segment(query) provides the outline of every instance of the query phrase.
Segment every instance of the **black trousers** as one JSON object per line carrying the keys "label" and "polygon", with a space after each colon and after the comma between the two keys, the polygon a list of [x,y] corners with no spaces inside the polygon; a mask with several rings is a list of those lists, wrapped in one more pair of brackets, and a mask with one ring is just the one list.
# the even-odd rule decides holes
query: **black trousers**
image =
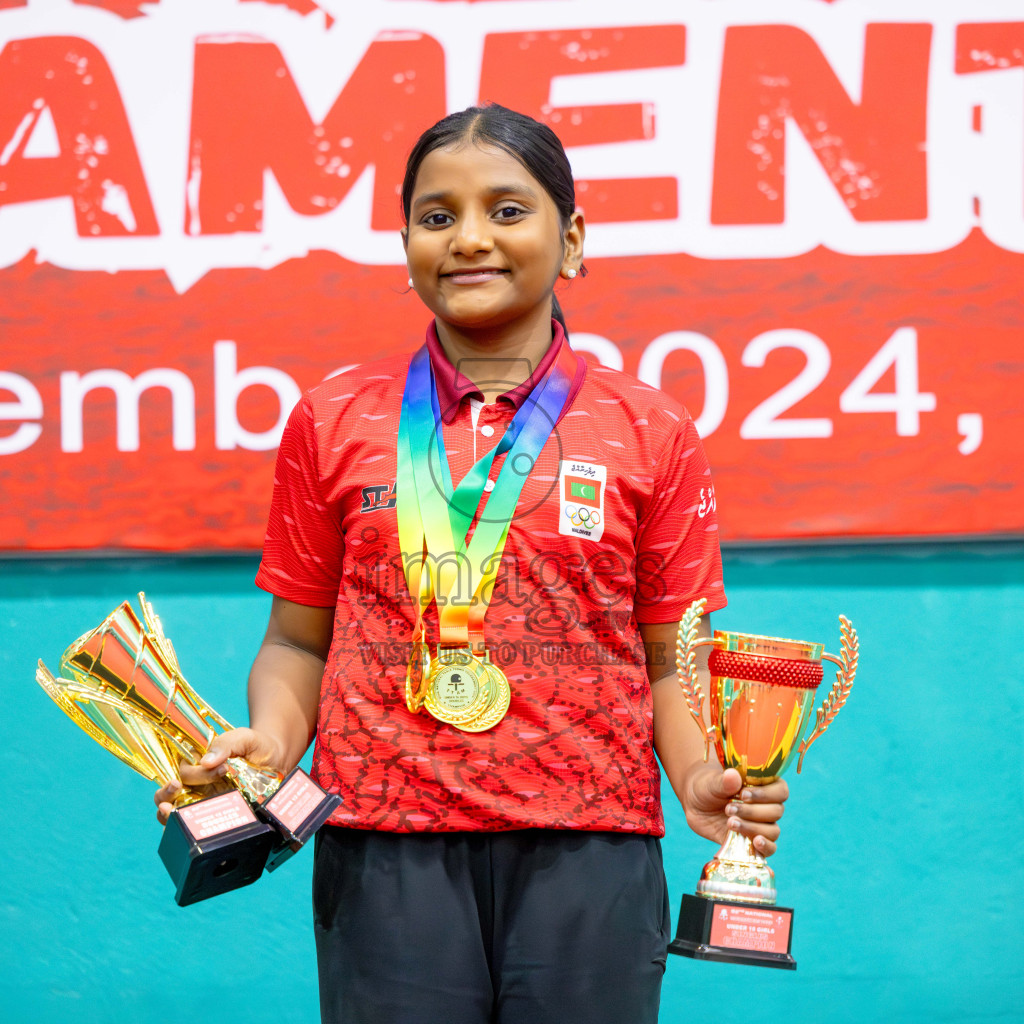
{"label": "black trousers", "polygon": [[412,835],[324,827],[317,836],[313,896],[323,1024],[655,1024],[669,936],[669,908],[659,840],[649,836],[550,830]]}

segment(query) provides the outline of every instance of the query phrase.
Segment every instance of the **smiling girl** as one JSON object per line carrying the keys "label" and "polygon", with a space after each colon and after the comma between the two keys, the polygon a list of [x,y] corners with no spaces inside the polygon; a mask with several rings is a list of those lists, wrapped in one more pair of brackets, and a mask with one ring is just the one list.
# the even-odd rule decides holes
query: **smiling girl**
{"label": "smiling girl", "polygon": [[[288,771],[315,737],[314,775],[343,805],[317,837],[314,903],[323,1020],[332,1024],[544,1024],[656,1022],[670,923],[659,839],[664,832],[657,755],[696,833],[719,842],[736,827],[765,855],[774,852],[786,783],[742,790],[738,774],[707,763],[672,668],[676,624],[690,601],[704,596],[709,611],[725,606],[715,510],[699,500],[711,477],[699,438],[683,406],[629,376],[587,364],[571,350],[554,288],[581,275],[585,230],[565,152],[549,127],[491,105],[450,115],[425,133],[410,156],[402,193],[409,282],[434,317],[414,356],[369,363],[314,388],[295,408],[282,440],[259,584],[274,595],[268,631],[249,677],[251,727],[222,734],[199,765],[181,767],[186,785],[211,782],[232,754]],[[156,794],[163,821],[175,789]]]}

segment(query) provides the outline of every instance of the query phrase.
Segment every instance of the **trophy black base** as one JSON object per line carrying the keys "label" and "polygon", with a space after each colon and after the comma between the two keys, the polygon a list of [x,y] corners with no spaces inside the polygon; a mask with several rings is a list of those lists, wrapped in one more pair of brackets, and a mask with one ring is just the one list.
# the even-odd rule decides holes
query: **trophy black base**
{"label": "trophy black base", "polygon": [[159,846],[159,854],[176,888],[175,901],[182,907],[253,883],[260,877],[276,839],[276,830],[257,818],[239,792],[235,791],[209,797],[171,812]]}
{"label": "trophy black base", "polygon": [[304,844],[331,815],[341,802],[338,796],[329,794],[317,785],[303,769],[296,767],[286,775],[280,786],[272,796],[257,808],[257,813],[275,828],[288,843]]}
{"label": "trophy black base", "polygon": [[257,809],[258,814],[275,828],[278,838],[267,864],[267,871],[273,871],[287,860],[325,823],[341,802],[338,796],[326,793],[301,768],[295,767],[285,778],[273,796]]}
{"label": "trophy black base", "polygon": [[682,898],[675,939],[668,945],[669,952],[702,960],[795,970],[797,965],[790,952],[791,947],[793,908],[775,907],[686,894]]}

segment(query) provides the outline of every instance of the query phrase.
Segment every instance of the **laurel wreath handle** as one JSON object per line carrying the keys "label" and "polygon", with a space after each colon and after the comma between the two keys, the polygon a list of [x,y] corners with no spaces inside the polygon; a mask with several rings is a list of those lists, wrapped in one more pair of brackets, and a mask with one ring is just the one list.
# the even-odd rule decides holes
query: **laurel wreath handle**
{"label": "laurel wreath handle", "polygon": [[701,619],[706,603],[706,598],[701,598],[691,603],[680,621],[677,632],[676,651],[676,670],[678,679],[691,715],[704,736],[704,761],[708,760],[710,743],[714,735],[714,728],[708,729],[705,725],[703,710],[704,696],[696,668],[696,648],[714,642],[708,638],[698,641],[697,635]]}
{"label": "laurel wreath handle", "polygon": [[810,747],[827,729],[845,703],[851,691],[857,668],[859,649],[858,635],[851,623],[845,616],[839,615],[841,635],[841,654],[839,658],[825,653],[822,657],[840,666],[836,674],[836,680],[829,693],[816,713],[816,723],[812,732],[799,746],[800,755],[797,766],[797,773],[801,772],[804,755]]}

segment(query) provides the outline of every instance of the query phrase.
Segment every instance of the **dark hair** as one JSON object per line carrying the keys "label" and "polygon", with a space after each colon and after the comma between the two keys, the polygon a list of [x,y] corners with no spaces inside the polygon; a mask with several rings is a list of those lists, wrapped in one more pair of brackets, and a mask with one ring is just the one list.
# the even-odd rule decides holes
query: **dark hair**
{"label": "dark hair", "polygon": [[[576,207],[575,190],[571,167],[560,140],[550,127],[527,116],[496,104],[473,107],[450,114],[425,131],[420,137],[408,157],[401,193],[402,206],[405,219],[408,224],[416,176],[425,157],[435,150],[470,143],[493,145],[509,153],[542,185],[553,201],[566,227]],[[557,299],[553,297],[553,314],[568,334],[563,314]]]}

